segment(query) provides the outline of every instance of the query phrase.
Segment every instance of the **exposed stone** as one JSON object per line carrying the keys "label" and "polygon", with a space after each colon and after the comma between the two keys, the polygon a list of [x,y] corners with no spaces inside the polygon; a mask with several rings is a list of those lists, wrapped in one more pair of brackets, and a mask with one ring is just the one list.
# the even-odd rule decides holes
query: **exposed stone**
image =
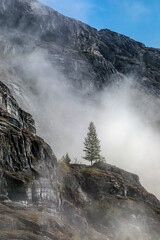
{"label": "exposed stone", "polygon": [[[75,164],[68,167],[65,175],[63,169],[62,193],[63,197],[72,202],[72,207],[67,204],[66,208],[66,201],[62,201],[63,210],[66,216],[72,216],[77,215],[77,209],[79,209],[79,215],[85,217],[88,223],[101,235],[102,240],[106,236],[110,239],[118,239],[126,240],[127,237],[139,239],[159,239],[160,233],[159,227],[160,225],[160,215],[158,213],[160,207],[160,203],[153,195],[148,193],[141,185],[137,176],[111,165],[103,163],[97,163],[92,166],[88,166]],[[87,230],[88,239],[92,239],[89,234],[89,230]],[[85,198],[82,202],[82,194]],[[61,170],[62,166],[60,163],[59,167]],[[70,211],[71,208],[72,214]],[[132,183],[132,179],[134,179]]]}
{"label": "exposed stone", "polygon": [[[119,79],[119,74],[134,75],[134,78],[142,85],[148,88],[156,94],[159,94],[160,70],[159,72],[160,54],[160,50],[146,47],[144,44],[137,42],[123,35],[104,29],[99,31],[79,21],[64,16],[35,0],[31,0],[27,1],[23,0],[4,0],[0,2],[0,20],[2,28],[1,47],[0,46],[2,52],[5,56],[31,52],[39,49],[47,51],[47,58],[54,67],[63,73],[77,86],[82,86],[87,83],[95,85],[99,89],[100,89],[114,79]],[[10,34],[5,32],[6,28],[10,29]],[[19,76],[23,78],[21,74],[16,71]],[[69,54],[70,59],[67,58]]]}
{"label": "exposed stone", "polygon": [[13,125],[18,128],[23,128],[30,131],[30,132],[34,134],[36,133],[35,124],[35,123],[31,115],[28,113],[22,110],[18,105],[16,101],[11,94],[8,88],[1,82],[0,83],[0,117],[2,117],[7,120],[6,121],[11,123]]}

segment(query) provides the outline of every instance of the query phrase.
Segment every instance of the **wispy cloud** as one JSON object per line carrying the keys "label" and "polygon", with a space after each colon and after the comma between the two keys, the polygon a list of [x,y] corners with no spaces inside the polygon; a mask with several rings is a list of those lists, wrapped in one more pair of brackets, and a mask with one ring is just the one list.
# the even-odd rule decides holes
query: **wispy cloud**
{"label": "wispy cloud", "polygon": [[140,18],[145,16],[146,15],[150,13],[150,9],[145,1],[146,0],[135,0],[137,1],[129,0],[104,0],[113,7],[114,6],[116,10],[118,8],[123,14],[128,16],[130,19],[135,20],[135,21],[140,19]]}
{"label": "wispy cloud", "polygon": [[145,16],[146,15],[150,13],[150,10],[143,2],[139,1],[125,1],[124,4],[125,11],[126,11],[128,15],[133,19],[131,20],[135,20],[135,21],[140,19],[140,18]]}

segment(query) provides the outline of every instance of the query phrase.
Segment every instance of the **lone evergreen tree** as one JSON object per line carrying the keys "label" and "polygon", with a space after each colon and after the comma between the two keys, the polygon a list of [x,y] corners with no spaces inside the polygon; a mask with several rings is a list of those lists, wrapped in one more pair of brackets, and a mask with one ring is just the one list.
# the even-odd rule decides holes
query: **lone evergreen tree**
{"label": "lone evergreen tree", "polygon": [[85,152],[85,157],[82,157],[86,160],[90,161],[92,166],[92,162],[95,161],[100,161],[100,142],[97,136],[96,129],[93,122],[90,122],[88,129],[89,130],[87,134],[87,138],[86,136],[84,143],[84,147],[83,151]]}
{"label": "lone evergreen tree", "polygon": [[66,153],[65,157],[65,161],[68,166],[71,162],[71,159],[68,153]]}
{"label": "lone evergreen tree", "polygon": [[65,156],[63,155],[60,161],[63,163],[67,164],[68,166],[71,162],[71,159],[68,153],[67,152]]}

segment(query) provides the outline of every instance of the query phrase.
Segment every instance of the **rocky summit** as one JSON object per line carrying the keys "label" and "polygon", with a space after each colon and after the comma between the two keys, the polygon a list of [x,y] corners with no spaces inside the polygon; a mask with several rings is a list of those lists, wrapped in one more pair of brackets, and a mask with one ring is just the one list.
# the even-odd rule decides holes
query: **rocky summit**
{"label": "rocky summit", "polygon": [[[147,47],[143,44],[135,41],[123,35],[104,29],[99,31],[79,21],[64,16],[50,8],[43,5],[36,0],[1,0],[0,5],[0,20],[1,28],[0,47],[1,53],[8,63],[11,57],[18,56],[36,51],[40,49],[46,51],[47,57],[54,68],[61,72],[71,81],[78,86],[87,85],[85,84],[93,85],[100,89],[105,85],[113,81],[113,79],[122,78],[123,75],[134,75],[135,79],[139,81],[142,85],[149,87],[152,92],[159,93],[160,71],[159,72],[160,61],[160,50]],[[16,71],[15,75],[20,75],[20,71]],[[7,63],[6,65],[6,72],[7,70]],[[10,69],[11,72],[11,64]]]}
{"label": "rocky summit", "polygon": [[[148,47],[127,37],[105,29],[99,31],[79,21],[66,17],[35,0],[0,0],[0,7],[0,144],[0,240],[129,240],[160,240],[160,202],[155,196],[147,192],[140,182],[138,176],[103,162],[98,162],[90,166],[82,164],[68,164],[57,160],[50,146],[41,138],[36,135],[35,123],[31,115],[21,108],[28,101],[24,90],[31,91],[35,98],[39,94],[37,84],[35,80],[38,72],[41,76],[40,66],[32,76],[26,72],[27,67],[24,63],[24,58],[38,52],[40,58],[43,56],[56,71],[61,73],[75,89],[89,88],[95,91],[100,90],[116,81],[123,81],[126,76],[134,75],[135,84],[159,97],[160,86],[160,50]],[[35,63],[32,57],[33,69]],[[34,100],[32,103],[34,108]]]}

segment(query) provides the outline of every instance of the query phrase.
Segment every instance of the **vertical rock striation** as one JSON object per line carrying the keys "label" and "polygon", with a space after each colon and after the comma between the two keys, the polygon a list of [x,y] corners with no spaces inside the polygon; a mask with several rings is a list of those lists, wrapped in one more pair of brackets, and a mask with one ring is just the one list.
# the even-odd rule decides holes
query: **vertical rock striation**
{"label": "vertical rock striation", "polygon": [[51,190],[51,180],[55,174],[54,172],[54,168],[56,164],[56,159],[52,152],[51,148],[40,138],[36,136],[35,125],[31,115],[23,111],[18,105],[16,101],[12,96],[8,88],[2,83],[0,83],[0,154],[1,190],[1,198],[4,199],[28,201],[33,202],[37,201],[42,203],[44,201],[50,200],[50,196],[52,196],[54,202],[53,190]]}

